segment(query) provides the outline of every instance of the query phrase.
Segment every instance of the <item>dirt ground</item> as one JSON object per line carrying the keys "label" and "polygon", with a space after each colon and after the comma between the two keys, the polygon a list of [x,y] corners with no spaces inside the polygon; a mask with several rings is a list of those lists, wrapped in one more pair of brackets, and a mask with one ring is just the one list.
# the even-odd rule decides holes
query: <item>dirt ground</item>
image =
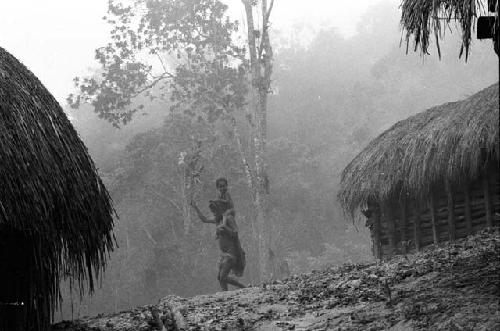
{"label": "dirt ground", "polygon": [[357,265],[346,265],[294,276],[284,280],[249,288],[194,297],[190,299],[171,296],[162,299],[158,304],[145,306],[113,314],[62,322],[53,326],[53,330],[64,331],[195,330],[389,330],[500,330],[500,235],[498,230],[487,230],[454,243],[429,248],[419,253],[395,258],[385,262]]}

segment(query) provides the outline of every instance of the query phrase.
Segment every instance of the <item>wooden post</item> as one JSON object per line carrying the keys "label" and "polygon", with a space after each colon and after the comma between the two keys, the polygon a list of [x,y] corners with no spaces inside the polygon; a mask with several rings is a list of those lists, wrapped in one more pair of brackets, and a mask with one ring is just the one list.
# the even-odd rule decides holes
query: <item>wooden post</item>
{"label": "wooden post", "polygon": [[388,233],[388,237],[390,253],[389,252],[390,256],[392,256],[396,255],[395,231],[395,224],[393,214],[390,205],[384,205],[382,212],[382,215],[384,215],[384,221],[385,219],[387,223]]}
{"label": "wooden post", "polygon": [[450,182],[446,179],[445,185],[447,196],[448,221],[449,237],[449,241],[454,241],[456,237],[455,229],[454,208],[454,204],[452,190]]}
{"label": "wooden post", "polygon": [[470,185],[471,184],[467,183],[464,186],[464,197],[465,217],[467,233],[470,236],[473,232],[472,225],[471,208],[470,189]]}
{"label": "wooden post", "polygon": [[437,220],[436,199],[434,192],[430,192],[430,199],[429,203],[431,216],[432,227],[433,235],[433,241],[436,246],[439,242],[439,239],[437,225],[438,220]]}
{"label": "wooden post", "polygon": [[407,240],[406,236],[407,220],[407,200],[406,195],[403,199],[401,206],[401,242],[402,252],[403,254],[407,254]]}
{"label": "wooden post", "polygon": [[373,246],[374,244],[375,255],[377,259],[381,259],[382,257],[381,245],[380,238],[381,225],[380,222],[380,209],[375,207],[374,212],[374,241]]}
{"label": "wooden post", "polygon": [[417,251],[420,251],[421,247],[420,242],[420,206],[417,204],[415,204],[415,212],[414,231],[414,237],[415,247]]}
{"label": "wooden post", "polygon": [[486,223],[488,227],[492,227],[493,225],[492,211],[491,204],[491,199],[489,189],[489,182],[487,176],[484,176],[482,182],[483,186],[484,202],[486,217]]}

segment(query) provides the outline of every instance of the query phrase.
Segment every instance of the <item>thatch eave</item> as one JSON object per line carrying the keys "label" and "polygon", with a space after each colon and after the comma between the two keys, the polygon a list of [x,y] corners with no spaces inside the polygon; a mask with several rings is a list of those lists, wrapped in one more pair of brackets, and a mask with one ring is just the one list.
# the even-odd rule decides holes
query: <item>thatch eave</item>
{"label": "thatch eave", "polygon": [[441,53],[439,41],[448,27],[451,21],[456,21],[461,31],[462,43],[460,51],[460,56],[465,52],[465,59],[467,60],[477,18],[482,14],[487,15],[487,3],[483,0],[402,0],[401,5],[401,17],[400,24],[403,30],[406,32],[405,37],[408,50],[410,39],[414,40],[414,51],[420,48],[423,55],[428,53],[431,35],[435,41],[439,57],[441,57]]}
{"label": "thatch eave", "polygon": [[[26,301],[27,310],[33,314],[29,319],[33,319],[40,329],[45,329],[49,319],[44,312],[53,310],[59,299],[59,280],[66,274],[77,280],[81,293],[87,288],[93,292],[94,280],[104,268],[108,254],[115,247],[112,231],[115,214],[110,197],[99,176],[86,148],[58,103],[36,77],[12,55],[0,47],[0,241],[14,235],[21,241],[16,247],[3,247],[4,251],[10,249],[14,255],[16,250],[24,250],[33,263],[24,272],[31,281],[24,290],[21,284],[19,291],[26,291],[23,298],[17,298]],[[10,277],[6,271],[0,277],[4,291],[0,291],[0,295],[9,295]],[[0,256],[9,258],[9,253]]]}

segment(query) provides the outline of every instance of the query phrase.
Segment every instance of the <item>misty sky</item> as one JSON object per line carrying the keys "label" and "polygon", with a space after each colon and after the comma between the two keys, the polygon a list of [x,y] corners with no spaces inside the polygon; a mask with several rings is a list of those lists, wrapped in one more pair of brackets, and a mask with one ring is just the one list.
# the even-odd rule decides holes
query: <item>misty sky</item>
{"label": "misty sky", "polygon": [[[85,75],[90,67],[97,66],[94,60],[94,49],[108,42],[108,27],[102,19],[107,9],[107,0],[0,0],[0,46],[14,55],[33,71],[57,99],[64,105],[66,95],[72,91],[72,78],[78,75]],[[343,36],[348,37],[354,35],[360,18],[366,11],[369,5],[379,2],[379,0],[275,0],[275,6],[272,18],[273,27],[282,30],[287,30],[296,23],[307,23],[313,26],[336,26]],[[240,0],[225,0],[230,6],[230,14],[236,19],[242,20],[243,12]],[[386,0],[394,3],[395,8],[399,5],[399,0]]]}

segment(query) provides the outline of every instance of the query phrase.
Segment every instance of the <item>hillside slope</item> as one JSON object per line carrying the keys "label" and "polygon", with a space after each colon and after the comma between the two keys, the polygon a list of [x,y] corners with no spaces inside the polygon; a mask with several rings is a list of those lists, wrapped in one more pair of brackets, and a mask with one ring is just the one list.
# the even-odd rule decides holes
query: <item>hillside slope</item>
{"label": "hillside slope", "polygon": [[399,257],[386,262],[360,265],[346,265],[294,276],[286,280],[240,290],[193,297],[188,299],[172,296],[164,298],[156,305],[145,306],[109,315],[85,318],[77,321],[57,323],[52,330],[66,331],[103,330],[109,331],[150,330],[405,330],[500,330],[499,280],[500,270],[500,236],[498,231],[488,230],[454,243],[428,249],[417,254]]}

